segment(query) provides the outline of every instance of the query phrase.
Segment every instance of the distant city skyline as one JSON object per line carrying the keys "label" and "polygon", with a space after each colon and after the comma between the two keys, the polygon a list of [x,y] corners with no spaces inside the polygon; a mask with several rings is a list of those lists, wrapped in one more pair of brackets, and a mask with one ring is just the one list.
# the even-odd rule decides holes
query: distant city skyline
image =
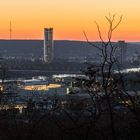
{"label": "distant city skyline", "polygon": [[101,28],[104,35],[106,34],[107,28],[106,20],[104,17],[110,13],[113,14],[115,13],[117,18],[118,17],[123,14],[123,19],[120,25],[115,32],[112,39],[116,41],[118,40],[135,41],[140,41],[140,9],[139,11],[140,4],[140,0],[99,0],[0,0],[0,20],[1,18],[0,27],[0,39],[9,39],[9,24],[11,20],[12,26],[12,39],[43,39],[43,31],[44,27],[52,27],[55,29],[54,36],[54,40],[86,40],[83,34],[83,30],[86,32],[89,39],[94,41],[99,40],[97,31],[96,26],[94,23],[95,19],[98,22]]}

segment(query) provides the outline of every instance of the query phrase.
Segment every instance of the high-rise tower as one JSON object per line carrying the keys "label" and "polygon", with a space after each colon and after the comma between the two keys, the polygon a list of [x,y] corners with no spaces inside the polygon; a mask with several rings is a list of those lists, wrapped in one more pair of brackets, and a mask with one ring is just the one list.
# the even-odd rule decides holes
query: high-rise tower
{"label": "high-rise tower", "polygon": [[51,63],[53,60],[53,28],[45,28],[44,31],[44,61],[47,63]]}
{"label": "high-rise tower", "polygon": [[127,44],[126,42],[122,40],[123,41],[118,41],[117,45],[118,43],[119,54],[118,52],[119,56],[119,60],[121,64],[125,64],[124,63],[126,60]]}

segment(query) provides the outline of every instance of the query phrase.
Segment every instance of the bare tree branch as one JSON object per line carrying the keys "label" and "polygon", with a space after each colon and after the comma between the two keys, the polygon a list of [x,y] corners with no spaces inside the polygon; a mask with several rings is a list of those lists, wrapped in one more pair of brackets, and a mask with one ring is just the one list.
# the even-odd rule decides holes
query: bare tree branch
{"label": "bare tree branch", "polygon": [[102,36],[100,29],[100,28],[97,22],[95,20],[95,23],[97,27],[99,35],[99,37],[101,40],[104,45],[105,43],[103,39]]}
{"label": "bare tree branch", "polygon": [[87,43],[96,48],[100,50],[103,50],[100,48],[96,45],[88,40],[88,38],[84,30],[83,33],[86,39]]}
{"label": "bare tree branch", "polygon": [[112,32],[113,31],[118,27],[122,20],[123,16],[120,16],[118,23],[112,28]]}

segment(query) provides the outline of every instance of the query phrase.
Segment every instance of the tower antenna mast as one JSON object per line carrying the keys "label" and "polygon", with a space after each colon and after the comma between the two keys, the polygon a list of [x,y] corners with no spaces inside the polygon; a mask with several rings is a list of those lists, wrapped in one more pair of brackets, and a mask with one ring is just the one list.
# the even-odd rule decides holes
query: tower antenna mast
{"label": "tower antenna mast", "polygon": [[10,41],[12,38],[12,24],[10,20],[10,31],[9,29],[10,33]]}

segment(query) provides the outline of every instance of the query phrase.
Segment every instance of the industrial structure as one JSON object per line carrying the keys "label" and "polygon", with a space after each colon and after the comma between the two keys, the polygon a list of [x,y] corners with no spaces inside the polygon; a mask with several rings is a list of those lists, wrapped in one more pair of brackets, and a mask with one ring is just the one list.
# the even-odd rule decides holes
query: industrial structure
{"label": "industrial structure", "polygon": [[53,28],[45,28],[44,31],[44,62],[49,63],[51,63],[53,60],[53,54],[54,56],[53,47]]}

